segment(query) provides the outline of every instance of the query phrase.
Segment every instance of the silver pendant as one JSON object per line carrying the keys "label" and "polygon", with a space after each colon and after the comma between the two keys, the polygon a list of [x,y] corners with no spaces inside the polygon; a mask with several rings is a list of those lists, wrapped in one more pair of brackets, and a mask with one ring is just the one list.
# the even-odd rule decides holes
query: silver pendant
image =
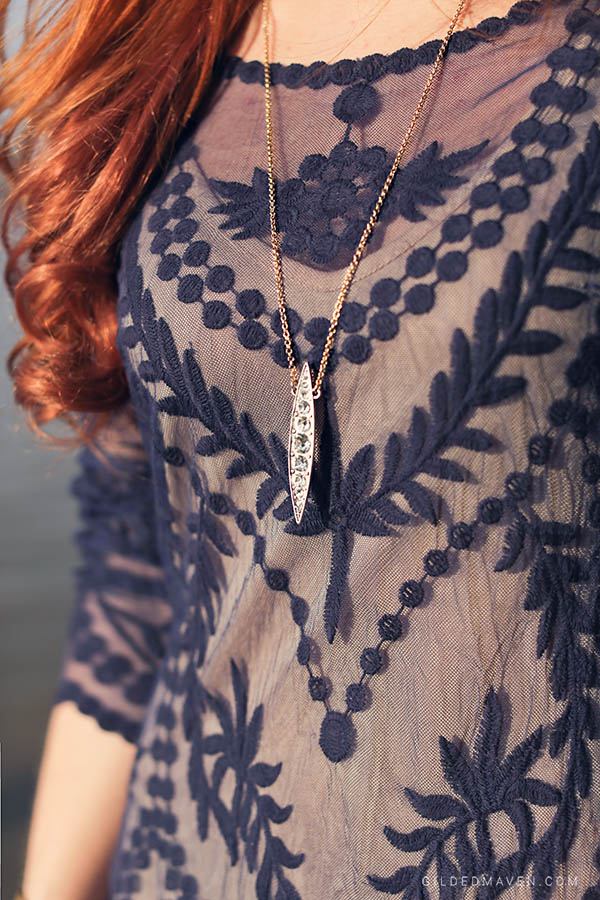
{"label": "silver pendant", "polygon": [[296,523],[300,524],[308,494],[314,454],[314,443],[315,421],[313,389],[309,365],[306,361],[302,367],[293,403],[290,425],[288,453],[288,466],[290,494]]}

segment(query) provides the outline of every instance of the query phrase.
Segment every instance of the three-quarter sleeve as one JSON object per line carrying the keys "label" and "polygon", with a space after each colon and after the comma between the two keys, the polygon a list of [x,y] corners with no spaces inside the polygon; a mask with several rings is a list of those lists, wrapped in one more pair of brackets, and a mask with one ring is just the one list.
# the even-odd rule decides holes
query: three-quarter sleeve
{"label": "three-quarter sleeve", "polygon": [[103,729],[117,732],[130,742],[136,742],[165,647],[172,616],[157,544],[153,486],[150,467],[134,412],[129,404],[114,414],[91,448],[86,446],[77,453],[77,471],[70,487],[77,501],[78,519],[76,538],[79,549],[79,563],[75,573],[75,597],[68,625],[61,669],[52,704],[65,700],[74,701],[81,712],[93,716]]}

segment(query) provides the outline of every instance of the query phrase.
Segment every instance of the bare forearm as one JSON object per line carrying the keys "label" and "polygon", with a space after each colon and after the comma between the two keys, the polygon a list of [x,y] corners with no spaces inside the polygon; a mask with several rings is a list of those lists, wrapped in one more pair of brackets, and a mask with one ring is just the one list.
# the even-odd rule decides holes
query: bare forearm
{"label": "bare forearm", "polygon": [[83,714],[70,702],[61,702],[51,709],[38,778],[28,838],[23,880],[23,893],[26,900],[105,900],[108,896],[108,872],[124,809],[128,782],[136,748],[119,735],[102,730],[92,717]]}

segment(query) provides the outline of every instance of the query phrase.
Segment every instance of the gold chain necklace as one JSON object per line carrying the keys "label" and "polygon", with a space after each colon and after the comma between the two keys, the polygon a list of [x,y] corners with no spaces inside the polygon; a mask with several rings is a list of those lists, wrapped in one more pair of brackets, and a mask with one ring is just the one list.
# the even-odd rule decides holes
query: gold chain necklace
{"label": "gold chain necklace", "polygon": [[440,68],[448,43],[467,1],[461,0],[438,52],[408,128],[345,274],[335,305],[316,378],[313,385],[309,364],[305,362],[298,377],[286,309],[279,234],[277,226],[274,169],[270,63],[269,56],[269,0],[262,0],[262,9],[264,40],[264,74],[269,206],[272,253],[283,338],[289,367],[292,393],[294,397],[290,424],[288,448],[288,472],[290,492],[295,520],[300,523],[308,495],[314,455],[315,429],[314,400],[320,397],[325,371],[332,349],[343,304],[364,251],[416,124],[420,116],[435,78]]}

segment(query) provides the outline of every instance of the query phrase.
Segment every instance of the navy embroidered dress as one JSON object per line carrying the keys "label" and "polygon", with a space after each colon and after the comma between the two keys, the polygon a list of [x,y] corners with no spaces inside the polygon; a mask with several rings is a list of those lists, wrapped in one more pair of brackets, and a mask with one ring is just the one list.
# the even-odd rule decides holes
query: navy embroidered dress
{"label": "navy embroidered dress", "polygon": [[[597,0],[547,4],[524,0],[500,17],[452,37],[445,66],[351,287],[318,408],[316,468],[304,519],[295,525],[287,484],[286,448],[291,399],[270,255],[261,64],[227,56],[217,66],[214,89],[141,206],[123,241],[119,274],[119,341],[132,398],[100,437],[104,456],[84,449],[74,487],[81,510],[79,587],[55,701],[68,700],[138,747],[111,874],[111,900],[368,900],[384,894],[415,898],[600,898],[600,130],[598,125],[600,22]],[[298,360],[317,364],[344,271],[423,87],[439,41],[418,48],[327,64],[273,66],[279,216],[290,319]]]}

